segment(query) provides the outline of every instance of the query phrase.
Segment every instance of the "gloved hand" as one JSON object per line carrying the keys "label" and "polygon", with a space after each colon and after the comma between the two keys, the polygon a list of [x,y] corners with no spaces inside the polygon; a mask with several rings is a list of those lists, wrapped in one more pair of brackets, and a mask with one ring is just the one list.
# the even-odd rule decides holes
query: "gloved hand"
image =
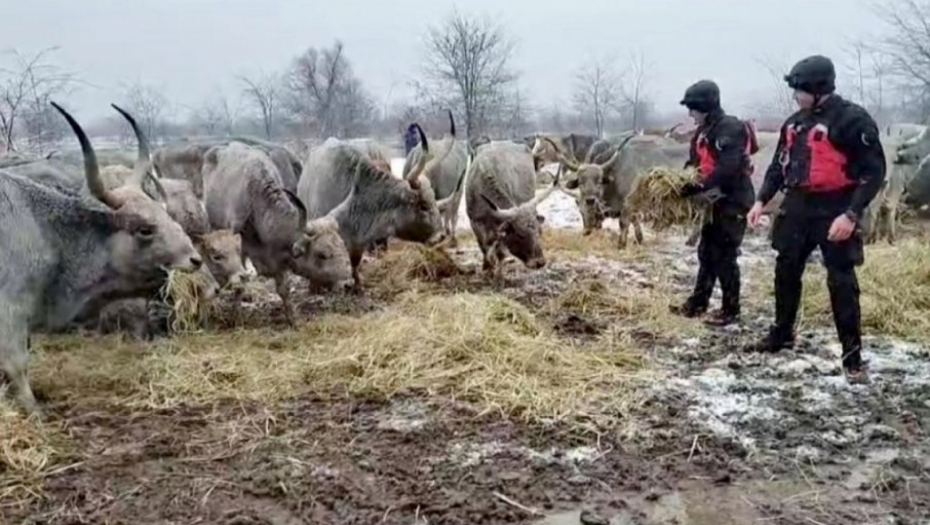
{"label": "gloved hand", "polygon": [[690,197],[697,194],[702,192],[704,189],[702,184],[693,181],[689,181],[682,186],[679,191],[679,195],[682,197]]}

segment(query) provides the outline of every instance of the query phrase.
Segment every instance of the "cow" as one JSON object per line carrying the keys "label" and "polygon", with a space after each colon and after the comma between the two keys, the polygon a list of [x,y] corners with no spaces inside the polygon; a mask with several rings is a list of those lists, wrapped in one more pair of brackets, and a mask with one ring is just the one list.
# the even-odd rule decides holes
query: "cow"
{"label": "cow", "polygon": [[150,164],[137,162],[135,177],[128,185],[108,191],[100,180],[99,169],[91,143],[77,121],[54,101],[52,106],[62,114],[79,140],[84,157],[87,194],[77,195],[60,192],[21,176],[0,170],[0,252],[4,261],[0,265],[0,302],[4,307],[0,320],[0,368],[10,384],[20,406],[28,412],[38,414],[39,410],[28,379],[28,341],[32,332],[57,330],[71,322],[81,311],[116,299],[147,295],[164,279],[167,270],[195,271],[203,264],[191,240],[169,216],[160,202],[143,190],[142,180],[151,177]]}
{"label": "cow", "polygon": [[604,218],[618,218],[620,233],[617,244],[622,248],[626,246],[628,229],[632,222],[636,241],[641,243],[643,239],[642,227],[637,217],[626,209],[626,200],[637,177],[650,168],[660,166],[679,168],[683,166],[688,156],[689,148],[688,144],[679,144],[662,137],[628,134],[601,140],[593,145],[584,163],[573,162],[560,153],[560,162],[575,173],[575,177],[566,183],[564,191],[574,197],[581,211],[585,235],[601,227]]}
{"label": "cow", "polygon": [[508,251],[531,269],[540,269],[547,265],[541,244],[541,226],[545,219],[537,213],[536,207],[559,187],[561,168],[551,186],[536,196],[536,174],[531,150],[524,144],[501,142],[492,142],[480,148],[469,169],[465,191],[466,211],[483,256],[483,270],[489,273],[494,272],[497,281],[502,279],[503,261]]}
{"label": "cow", "polygon": [[236,137],[227,139],[200,141],[183,141],[167,145],[155,151],[153,155],[154,164],[162,178],[186,180],[192,184],[196,197],[204,199],[204,187],[203,174],[204,156],[212,147],[229,145],[233,141],[251,146],[264,152],[276,167],[284,188],[292,193],[296,191],[297,181],[302,170],[301,160],[282,145],[250,137]]}
{"label": "cow", "polygon": [[445,152],[428,161],[429,145],[423,130],[416,124],[423,153],[412,170],[401,179],[379,169],[355,147],[336,139],[330,139],[309,153],[298,187],[298,195],[307,210],[308,217],[315,220],[334,220],[349,252],[356,292],[362,289],[359,267],[363,254],[374,242],[393,237],[408,241],[434,245],[444,239],[439,208],[447,205],[448,198],[437,202],[429,179],[420,175],[434,168],[445,156]]}
{"label": "cow", "polygon": [[[448,152],[443,159],[424,170],[423,176],[429,180],[435,194],[435,198],[443,203],[440,207],[440,213],[443,223],[444,233],[448,241],[448,247],[457,247],[456,231],[462,194],[464,176],[469,162],[469,156],[466,145],[460,141],[456,143],[456,132],[454,118],[449,110],[450,130],[449,136],[442,139],[439,143],[438,150]],[[418,144],[406,157],[403,169],[403,176],[407,176],[421,155],[422,149]],[[432,144],[436,147],[437,141]]]}
{"label": "cow", "polygon": [[[216,230],[202,235],[191,235],[192,241],[205,263],[198,271],[199,277],[196,281],[201,301],[206,302],[212,301],[223,288],[238,291],[247,278],[247,273],[243,265],[241,236],[228,230]],[[161,290],[147,299],[138,298],[115,301],[103,308],[98,317],[83,320],[80,324],[85,327],[94,328],[102,333],[125,332],[131,337],[140,340],[147,340],[169,331],[168,321],[169,313],[167,306],[171,298],[164,296]]]}
{"label": "cow", "polygon": [[[392,173],[391,162],[391,156],[387,149],[371,139],[346,139],[339,142],[347,144],[356,148],[365,155],[366,155],[370,162],[380,170],[387,173]],[[340,140],[332,138],[331,140]]]}
{"label": "cow", "polygon": [[306,210],[298,198],[284,187],[277,169],[267,154],[260,149],[235,141],[227,145],[215,146],[204,155],[203,174],[206,211],[210,226],[215,229],[226,229],[241,235],[243,255],[251,260],[259,276],[273,278],[289,324],[296,325],[295,311],[291,303],[287,277],[289,272],[308,279],[315,288],[334,288],[349,279],[349,261],[345,245],[341,239],[335,222],[328,220],[308,221]]}
{"label": "cow", "polygon": [[598,136],[571,133],[563,136],[555,135],[537,134],[529,138],[535,166],[537,172],[544,164],[558,163],[558,152],[564,154],[568,159],[577,163],[586,158],[592,146],[599,140]]}

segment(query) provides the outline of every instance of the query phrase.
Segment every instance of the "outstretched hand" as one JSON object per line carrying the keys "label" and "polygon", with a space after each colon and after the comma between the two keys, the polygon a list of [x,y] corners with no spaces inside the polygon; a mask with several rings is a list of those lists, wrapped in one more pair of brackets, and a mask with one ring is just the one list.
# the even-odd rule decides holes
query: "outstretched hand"
{"label": "outstretched hand", "polygon": [[682,186],[679,190],[679,195],[682,197],[690,197],[697,194],[702,192],[704,188],[701,184],[693,181],[689,181]]}

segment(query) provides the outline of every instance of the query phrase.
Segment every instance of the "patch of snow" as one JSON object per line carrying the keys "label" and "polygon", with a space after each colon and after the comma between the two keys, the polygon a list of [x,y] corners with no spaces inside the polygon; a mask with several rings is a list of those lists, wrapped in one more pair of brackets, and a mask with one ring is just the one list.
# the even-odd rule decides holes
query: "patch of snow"
{"label": "patch of snow", "polygon": [[584,446],[566,449],[551,448],[547,450],[541,451],[521,446],[508,446],[496,441],[485,443],[457,443],[450,445],[448,459],[453,462],[465,467],[472,467],[480,464],[496,456],[507,455],[518,455],[536,463],[569,465],[595,462],[600,456],[600,452],[594,447]]}

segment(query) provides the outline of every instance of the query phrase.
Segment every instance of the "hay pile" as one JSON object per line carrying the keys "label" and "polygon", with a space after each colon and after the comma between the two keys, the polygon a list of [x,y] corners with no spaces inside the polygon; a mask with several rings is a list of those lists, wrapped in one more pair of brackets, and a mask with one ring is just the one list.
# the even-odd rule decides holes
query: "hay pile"
{"label": "hay pile", "polygon": [[172,332],[179,333],[190,332],[200,329],[208,318],[211,310],[211,303],[217,292],[216,283],[203,272],[199,271],[191,273],[172,271],[166,284],[160,294],[169,311],[168,317],[169,327]]}
{"label": "hay pile", "polygon": [[443,246],[430,247],[416,243],[395,241],[387,252],[368,264],[363,266],[365,286],[373,289],[382,295],[391,295],[398,292],[438,282],[464,273]]}
{"label": "hay pile", "polygon": [[8,394],[0,388],[0,502],[7,504],[18,502],[25,504],[39,496],[36,487],[39,481],[46,475],[48,470],[61,456],[52,437],[52,430],[36,420],[28,419],[7,399]]}
{"label": "hay pile", "polygon": [[[865,264],[858,269],[862,326],[866,333],[888,335],[918,342],[930,342],[930,247],[923,240],[909,239],[895,246],[879,245],[867,247]],[[826,273],[822,266],[810,264],[805,274],[800,317],[802,325],[833,326],[829,295],[826,280]],[[774,293],[771,284],[767,291]]]}
{"label": "hay pile", "polygon": [[389,397],[404,393],[423,393],[471,403],[477,410],[498,412],[532,421],[565,420],[572,424],[613,423],[629,410],[641,363],[639,354],[610,336],[582,345],[558,337],[521,305],[498,296],[478,294],[429,295],[410,293],[401,295],[391,308],[361,316],[323,315],[296,331],[279,331],[269,328],[214,334],[183,335],[151,346],[121,343],[118,338],[95,338],[95,344],[58,338],[35,342],[39,356],[33,370],[33,384],[52,399],[101,400],[118,406],[167,408],[184,403],[209,403],[224,399],[246,399],[273,402],[308,394],[330,395],[355,394]]}
{"label": "hay pile", "polygon": [[690,198],[680,198],[679,191],[683,185],[694,178],[695,170],[679,170],[655,166],[637,177],[627,200],[630,210],[640,216],[643,221],[651,224],[657,230],[664,230],[674,226],[693,226],[699,224],[704,218],[704,214],[708,207],[706,201]]}

